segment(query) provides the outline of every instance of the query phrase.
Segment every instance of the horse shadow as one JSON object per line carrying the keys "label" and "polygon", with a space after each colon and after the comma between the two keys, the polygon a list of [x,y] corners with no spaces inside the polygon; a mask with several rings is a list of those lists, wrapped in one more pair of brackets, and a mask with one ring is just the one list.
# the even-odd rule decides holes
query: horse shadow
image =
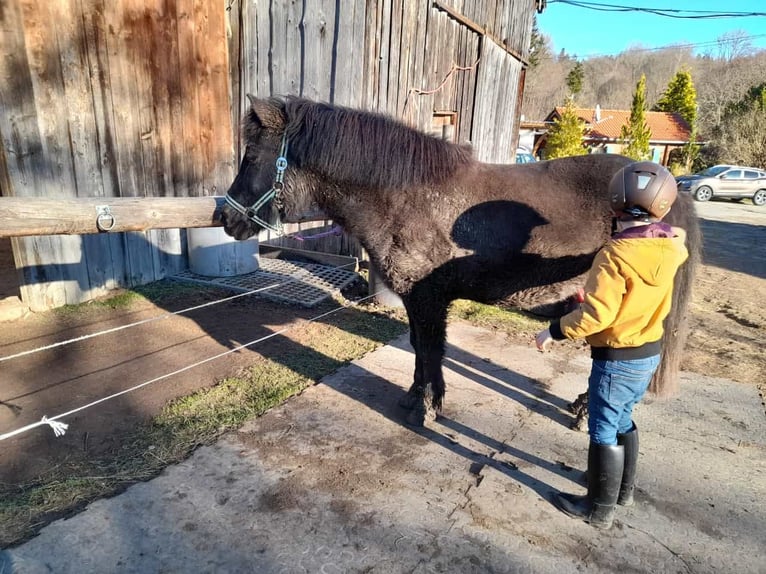
{"label": "horse shadow", "polygon": [[[552,495],[559,491],[521,468],[531,465],[579,485],[579,474],[573,468],[562,462],[547,460],[487,434],[460,421],[460,414],[450,415],[450,402],[433,424],[414,428],[406,423],[407,411],[397,404],[406,393],[406,389],[378,372],[372,372],[354,363],[350,376],[325,378],[321,383],[361,404],[392,422],[467,460],[469,472],[480,480],[482,468],[488,467],[535,492],[543,499],[552,503]],[[567,402],[559,396],[541,390],[534,380],[509,369],[499,367],[474,354],[454,346],[449,346],[449,355],[445,360],[448,369],[474,383],[485,387],[517,403],[536,414],[546,417],[568,429],[574,418],[566,412]],[[412,354],[406,335],[388,344],[396,349]],[[482,445],[490,452],[481,452],[465,444],[469,441]],[[500,454],[518,460],[519,464],[499,459]]]}
{"label": "horse shadow", "polygon": [[569,401],[549,392],[543,388],[539,381],[525,376],[499,365],[494,364],[454,346],[447,344],[448,354],[445,358],[443,363],[449,370],[493,391],[523,406],[539,415],[544,416],[566,428],[570,428],[574,417],[568,413]]}
{"label": "horse shadow", "polygon": [[[567,300],[581,284],[601,244],[597,238],[603,234],[607,224],[587,224],[591,227],[580,229],[547,229],[550,222],[535,209],[521,202],[506,200],[495,200],[481,203],[471,207],[457,217],[451,231],[451,240],[466,253],[450,260],[435,269],[423,282],[444,285],[453,282],[460,298],[468,294],[470,299],[483,303],[515,307],[542,317],[555,317],[563,315],[567,310]],[[561,245],[566,245],[566,251],[562,252]],[[544,233],[538,228],[546,228]]]}

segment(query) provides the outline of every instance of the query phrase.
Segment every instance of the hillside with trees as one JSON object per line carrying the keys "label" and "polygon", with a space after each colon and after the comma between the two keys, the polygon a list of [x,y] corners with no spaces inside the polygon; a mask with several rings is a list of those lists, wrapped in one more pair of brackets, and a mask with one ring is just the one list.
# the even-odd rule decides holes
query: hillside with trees
{"label": "hillside with trees", "polygon": [[[690,170],[715,163],[735,163],[766,168],[766,50],[755,50],[744,32],[724,35],[704,53],[697,53],[689,46],[672,46],[658,50],[636,46],[618,55],[580,59],[575,54],[553,53],[551,38],[541,34],[535,25],[532,39],[530,65],[526,79],[522,114],[528,120],[542,120],[557,106],[564,106],[569,98],[574,98],[578,107],[631,110],[642,78],[645,110],[678,111],[692,126],[699,140],[706,143],[702,148],[686,150]],[[688,100],[690,92],[696,100],[696,105]]]}

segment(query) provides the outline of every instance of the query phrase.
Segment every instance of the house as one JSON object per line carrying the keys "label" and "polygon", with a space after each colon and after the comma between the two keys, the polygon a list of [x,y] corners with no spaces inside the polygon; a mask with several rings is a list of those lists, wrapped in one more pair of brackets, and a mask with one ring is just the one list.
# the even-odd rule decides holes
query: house
{"label": "house", "polygon": [[[602,110],[598,105],[594,108],[576,108],[575,113],[585,124],[586,130],[582,140],[591,153],[621,153],[623,147],[620,136],[622,127],[628,124],[631,112],[627,110]],[[649,143],[653,161],[668,166],[671,151],[682,147],[690,141],[691,127],[678,113],[646,111],[645,118],[651,134]],[[543,122],[521,122],[521,134],[532,135],[534,142],[534,154],[543,157],[548,130],[555,119],[560,118],[564,108],[559,106],[549,113]]]}

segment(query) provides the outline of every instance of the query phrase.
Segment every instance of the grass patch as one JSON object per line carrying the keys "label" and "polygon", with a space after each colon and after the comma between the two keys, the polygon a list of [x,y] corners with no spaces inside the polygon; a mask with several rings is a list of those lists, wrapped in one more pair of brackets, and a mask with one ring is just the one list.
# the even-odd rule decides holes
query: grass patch
{"label": "grass patch", "polygon": [[53,315],[68,317],[113,310],[129,310],[143,303],[150,303],[164,307],[169,307],[181,297],[187,297],[193,295],[203,298],[216,298],[222,294],[231,295],[230,291],[225,291],[219,288],[200,285],[193,283],[169,280],[161,280],[127,290],[119,290],[106,296],[98,298],[82,303],[65,305],[55,308],[50,311]]}
{"label": "grass patch", "polygon": [[95,299],[84,303],[64,305],[51,310],[52,313],[58,316],[69,316],[82,314],[82,312],[124,309],[130,307],[138,302],[147,299],[136,290],[126,290],[104,298]]}
{"label": "grass patch", "polygon": [[466,300],[456,300],[449,309],[449,319],[460,319],[481,327],[502,331],[511,334],[516,334],[530,332],[536,332],[546,327],[549,321],[518,310],[510,310]]}
{"label": "grass patch", "polygon": [[88,460],[61,467],[32,484],[0,488],[0,546],[5,547],[23,542],[52,520],[74,513],[93,500],[118,493],[131,484],[154,477],[166,467],[187,458],[199,446],[213,443],[225,432],[238,428],[248,419],[260,415],[345,365],[393,339],[408,329],[402,312],[387,310],[368,312],[349,309],[329,316],[324,323],[312,322],[298,326],[289,333],[295,343],[294,348],[280,354],[277,361],[263,356],[237,376],[224,379],[212,387],[173,401],[153,420],[139,427],[131,435],[122,437],[116,450],[97,460]]}

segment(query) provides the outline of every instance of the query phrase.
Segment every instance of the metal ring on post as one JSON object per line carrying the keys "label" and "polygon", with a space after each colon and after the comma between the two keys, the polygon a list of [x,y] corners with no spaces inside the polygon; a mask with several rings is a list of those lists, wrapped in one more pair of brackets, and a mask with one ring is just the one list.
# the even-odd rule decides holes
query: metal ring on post
{"label": "metal ring on post", "polygon": [[[96,208],[97,214],[96,225],[99,231],[104,232],[108,232],[114,228],[116,221],[114,216],[111,212],[109,206],[97,206]],[[108,223],[103,223],[108,220]]]}

